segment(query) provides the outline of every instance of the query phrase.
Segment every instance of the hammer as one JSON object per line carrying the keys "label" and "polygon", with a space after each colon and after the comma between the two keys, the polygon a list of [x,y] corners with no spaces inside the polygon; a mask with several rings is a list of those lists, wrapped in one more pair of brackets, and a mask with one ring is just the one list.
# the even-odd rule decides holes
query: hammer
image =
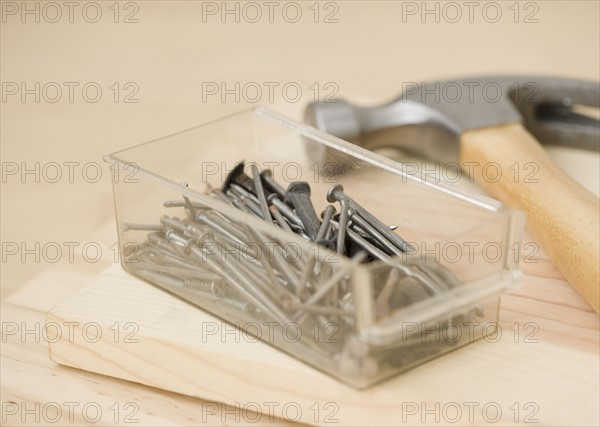
{"label": "hammer", "polygon": [[[403,94],[396,100],[385,105],[371,108],[356,107],[342,100],[336,103],[317,102],[309,105],[305,113],[305,121],[321,130],[371,150],[392,147],[402,148],[438,162],[459,162],[483,188],[510,207],[528,212],[527,226],[561,273],[590,304],[596,312],[600,312],[600,241],[600,220],[599,199],[568,176],[553,162],[538,141],[598,151],[600,147],[600,121],[580,112],[582,106],[600,107],[600,87],[598,83],[549,77],[504,76],[500,77],[471,78],[405,85]],[[534,172],[532,179],[515,179],[514,167],[527,168]],[[492,181],[484,176],[484,166],[492,164],[500,170]]]}

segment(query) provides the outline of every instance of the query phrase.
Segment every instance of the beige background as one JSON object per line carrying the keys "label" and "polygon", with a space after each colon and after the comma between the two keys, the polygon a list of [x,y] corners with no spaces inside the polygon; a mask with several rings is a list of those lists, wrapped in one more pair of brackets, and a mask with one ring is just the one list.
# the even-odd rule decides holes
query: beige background
{"label": "beige background", "polygon": [[[2,185],[2,241],[44,245],[49,242],[66,242],[92,242],[95,230],[112,219],[110,174],[107,168],[98,183],[85,182],[80,172],[87,161],[102,164],[101,155],[256,105],[229,97],[225,104],[215,95],[202,102],[202,82],[249,83],[298,83],[304,95],[300,102],[287,102],[277,88],[271,103],[265,90],[259,103],[299,119],[305,104],[314,98],[310,88],[314,83],[324,92],[325,84],[332,81],[340,90],[336,96],[367,104],[376,104],[397,96],[404,82],[467,75],[509,73],[536,73],[598,80],[600,43],[598,1],[539,1],[534,17],[539,23],[522,23],[534,9],[522,2],[517,24],[511,2],[499,2],[503,16],[496,24],[486,22],[482,11],[487,2],[476,8],[470,24],[466,7],[459,23],[435,22],[435,16],[402,16],[403,2],[337,1],[336,23],[314,23],[313,2],[301,2],[302,17],[298,23],[287,23],[282,14],[284,2],[275,11],[272,24],[268,20],[266,5],[259,23],[236,22],[231,14],[223,25],[220,15],[203,15],[203,2],[189,1],[177,2],[137,1],[136,23],[114,23],[113,2],[101,2],[102,16],[97,23],[87,23],[82,16],[85,1],[75,8],[71,24],[65,7],[60,22],[49,24],[55,13],[41,4],[39,24],[33,15],[4,15],[1,32],[1,81],[33,84],[79,82],[73,103],[69,103],[65,85],[61,101],[36,103],[30,95],[23,104],[18,96],[9,96],[1,105],[1,161],[23,163],[29,168],[51,162],[77,162],[73,183],[68,183],[67,166],[59,183],[35,183],[33,175],[27,175],[24,184],[19,176],[7,176]],[[25,264],[16,256],[10,256],[2,266],[2,295],[37,272],[54,264],[28,256]],[[598,155],[560,150],[559,161],[597,192]],[[110,86],[119,81],[122,93],[124,83],[133,82],[139,87],[138,103],[113,102]],[[79,89],[88,82],[97,82],[104,91],[98,103],[85,102]],[[121,3],[119,21],[136,9]],[[336,9],[321,3],[319,21]],[[66,252],[57,264],[70,265]],[[88,7],[86,17],[92,20],[94,11]]]}
{"label": "beige background", "polygon": [[[216,95],[203,102],[202,85],[207,82],[233,84],[297,83],[305,95],[298,102],[288,102],[277,89],[272,103],[265,91],[259,103],[300,120],[304,106],[313,99],[314,83],[323,91],[328,82],[340,88],[336,96],[367,105],[382,103],[398,95],[404,82],[469,75],[510,73],[541,74],[598,80],[600,72],[600,10],[599,1],[543,1],[519,3],[519,22],[514,23],[513,1],[499,1],[503,17],[495,24],[486,22],[480,10],[489,2],[481,1],[470,24],[464,6],[462,20],[454,24],[418,15],[403,18],[402,11],[408,2],[344,1],[319,4],[321,22],[313,23],[313,1],[299,2],[303,15],[298,24],[287,23],[280,13],[285,1],[275,11],[273,24],[264,15],[260,23],[235,22],[231,15],[223,24],[219,15],[203,18],[201,1],[166,2],[154,1],[120,2],[119,24],[114,22],[113,1],[100,1],[102,16],[96,24],[84,21],[81,10],[87,2],[80,2],[70,24],[65,7],[58,23],[35,22],[35,16],[3,15],[0,24],[0,81],[28,84],[56,82],[64,87],[62,99],[55,103],[11,96],[1,102],[0,128],[2,165],[15,163],[31,169],[36,164],[76,162],[74,182],[68,182],[66,165],[59,183],[35,182],[33,175],[3,178],[1,193],[1,240],[30,248],[55,242],[65,250],[57,264],[28,255],[24,263],[17,254],[2,262],[1,287],[4,321],[18,319],[24,313],[4,304],[7,297],[40,272],[48,287],[23,300],[40,310],[37,317],[74,288],[63,284],[89,276],[113,262],[115,240],[110,173],[102,161],[102,155],[257,105],[247,102],[222,101]],[[599,191],[599,154],[554,148],[551,154],[573,176],[598,195]],[[118,81],[122,96],[128,81],[138,86],[137,103],[114,102],[110,86]],[[12,368],[11,393],[28,386],[20,364],[3,363],[3,377]],[[82,166],[91,161],[103,166],[103,176],[97,183],[89,183],[81,176]],[[100,262],[86,262],[80,248],[88,242],[99,242],[104,253]],[[104,92],[97,104],[84,101],[80,88],[88,82],[98,83]],[[129,384],[108,380],[100,386],[123,399],[130,395]],[[44,347],[37,346],[35,363],[49,375],[50,367]],[[6,360],[26,360],[30,350],[15,345]],[[64,82],[78,82],[73,103],[68,101]],[[73,261],[67,257],[65,242],[78,242]],[[136,396],[155,396],[158,402],[165,402],[166,396],[143,389]],[[337,23],[322,23],[325,13],[336,10]],[[65,384],[78,385],[82,379],[62,373]],[[126,14],[137,9],[136,23],[122,23]],[[537,8],[536,23],[524,23],[525,15]],[[177,398],[193,414],[194,399]],[[3,12],[14,3],[20,8],[21,2],[2,2]],[[83,373],[85,379],[96,386],[97,378]],[[50,385],[37,393],[54,393]]]}

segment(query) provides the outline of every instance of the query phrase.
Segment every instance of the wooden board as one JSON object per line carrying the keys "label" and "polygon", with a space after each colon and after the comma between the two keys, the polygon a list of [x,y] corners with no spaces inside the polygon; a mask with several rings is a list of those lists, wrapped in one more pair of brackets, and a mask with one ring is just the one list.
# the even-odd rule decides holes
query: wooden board
{"label": "wooden board", "polygon": [[[80,288],[96,269],[97,265],[78,263],[76,267],[66,270],[60,267],[47,269],[24,284],[2,301],[0,312],[2,327],[0,368],[2,389],[0,394],[1,398],[0,425],[14,426],[18,425],[29,426],[49,425],[58,426],[92,425],[113,426],[132,426],[199,425],[224,426],[237,422],[235,408],[173,393],[167,391],[56,364],[49,359],[47,339],[42,332],[46,314],[55,304]],[[271,419],[266,414],[251,425],[269,426],[288,424],[279,419]],[[87,406],[89,411],[82,409]]]}
{"label": "wooden board", "polygon": [[[59,363],[237,407],[237,421],[249,424],[258,410],[265,417],[271,413],[286,420],[323,425],[349,425],[448,424],[463,425],[490,422],[501,425],[534,422],[544,425],[599,425],[598,405],[600,385],[598,317],[585,302],[560,276],[542,253],[538,262],[523,265],[526,275],[522,285],[503,298],[500,313],[502,336],[498,342],[477,342],[365,391],[357,391],[263,343],[247,339],[212,316],[161,290],[126,274],[118,265],[111,266],[48,313],[47,321],[62,325],[76,321],[75,332],[71,338],[65,334],[49,343],[51,359]],[[203,334],[203,326],[209,324],[221,332],[214,335]],[[103,335],[96,342],[97,330]],[[202,411],[211,412],[213,408],[205,407]]]}

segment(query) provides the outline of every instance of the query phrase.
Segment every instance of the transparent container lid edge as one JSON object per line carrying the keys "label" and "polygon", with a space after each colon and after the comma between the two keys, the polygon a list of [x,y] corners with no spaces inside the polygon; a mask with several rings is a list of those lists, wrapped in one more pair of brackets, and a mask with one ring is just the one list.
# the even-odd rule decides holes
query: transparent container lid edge
{"label": "transparent container lid edge", "polygon": [[107,158],[112,158],[120,162],[127,163],[116,156],[118,155],[133,150],[137,149],[143,146],[151,144],[158,141],[185,133],[200,128],[233,118],[237,116],[247,115],[254,112],[262,107],[256,107],[252,109],[244,109],[203,123],[175,132],[164,135],[123,149],[111,153],[102,158],[106,161]]}
{"label": "transparent container lid edge", "polygon": [[446,184],[432,182],[420,174],[407,173],[400,164],[378,154],[362,148],[336,137],[322,132],[305,124],[286,117],[268,108],[259,106],[251,109],[242,110],[220,118],[145,142],[112,153],[104,157],[105,161],[109,159],[122,163],[128,163],[116,155],[177,135],[229,119],[233,117],[251,113],[293,130],[299,131],[303,135],[331,147],[391,172],[405,177],[412,180],[488,210],[495,211],[504,210],[504,205],[495,199],[481,195]]}

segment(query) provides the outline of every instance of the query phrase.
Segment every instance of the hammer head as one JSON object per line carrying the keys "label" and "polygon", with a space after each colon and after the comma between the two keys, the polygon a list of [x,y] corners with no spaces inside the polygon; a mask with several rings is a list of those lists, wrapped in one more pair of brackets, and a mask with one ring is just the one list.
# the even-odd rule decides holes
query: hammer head
{"label": "hammer head", "polygon": [[354,106],[344,101],[333,103],[313,103],[307,107],[305,118],[308,123],[319,129],[369,149],[396,147],[406,149],[437,161],[447,162],[456,160],[458,152],[458,138],[462,132],[472,129],[493,126],[520,121],[541,142],[596,150],[600,150],[600,122],[596,119],[575,111],[574,106],[600,107],[600,84],[591,82],[547,77],[506,76],[494,78],[472,78],[423,83],[406,83],[402,95],[397,100],[382,106],[367,108]]}

